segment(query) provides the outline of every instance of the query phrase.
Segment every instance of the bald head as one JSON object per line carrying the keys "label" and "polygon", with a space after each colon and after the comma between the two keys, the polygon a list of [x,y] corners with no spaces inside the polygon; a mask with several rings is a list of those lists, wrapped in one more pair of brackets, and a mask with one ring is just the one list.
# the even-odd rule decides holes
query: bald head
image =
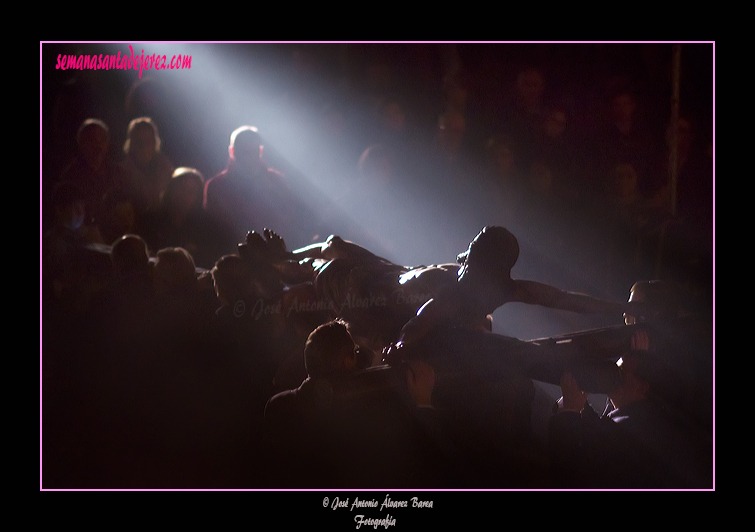
{"label": "bald head", "polygon": [[261,152],[261,139],[257,129],[252,126],[242,126],[234,131],[231,135],[230,141],[229,152],[230,157],[238,164],[243,166],[249,164],[258,163]]}
{"label": "bald head", "polygon": [[519,257],[519,245],[515,236],[505,228],[497,226],[488,226],[482,229],[470,244],[467,250],[457,257],[458,262],[464,266],[464,272],[469,271],[486,274],[488,276],[509,278],[511,269]]}

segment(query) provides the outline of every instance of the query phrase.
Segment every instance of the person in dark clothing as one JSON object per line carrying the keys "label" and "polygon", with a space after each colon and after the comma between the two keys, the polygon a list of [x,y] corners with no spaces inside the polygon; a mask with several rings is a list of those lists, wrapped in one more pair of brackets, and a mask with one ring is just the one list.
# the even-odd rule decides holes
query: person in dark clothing
{"label": "person in dark clothing", "polygon": [[561,381],[562,397],[559,401],[557,411],[549,422],[549,449],[554,487],[569,488],[663,489],[709,489],[713,487],[712,440],[706,429],[692,413],[695,405],[680,404],[680,400],[692,402],[687,384],[692,384],[692,394],[704,394],[706,390],[687,378],[684,359],[692,367],[695,363],[693,354],[679,352],[686,345],[682,342],[669,342],[674,337],[657,332],[664,320],[677,313],[677,305],[667,297],[660,298],[663,305],[657,305],[659,297],[674,294],[662,282],[636,283],[629,299],[656,302],[654,316],[626,315],[627,324],[647,323],[657,326],[649,329],[635,328],[631,342],[631,349],[618,359],[621,379],[608,394],[609,402],[601,417],[588,405],[586,396],[570,371],[564,374]]}
{"label": "person in dark clothing", "polygon": [[74,159],[64,170],[61,175],[60,182],[74,182],[83,190],[86,210],[86,223],[91,224],[95,223],[102,225],[105,208],[104,201],[105,195],[117,187],[123,185],[123,177],[120,167],[109,155],[110,135],[108,125],[98,119],[91,118],[84,121],[79,128],[76,139],[78,151]]}
{"label": "person in dark clothing", "polygon": [[182,167],[175,170],[162,198],[160,207],[157,212],[147,218],[145,225],[144,237],[153,249],[160,249],[170,247],[180,247],[187,250],[192,256],[197,266],[204,269],[210,269],[218,258],[234,249],[236,244],[224,238],[224,235],[213,219],[202,209],[202,198],[204,186],[204,177],[197,169]]}
{"label": "person in dark clothing", "polygon": [[267,167],[261,157],[262,153],[261,139],[257,129],[251,126],[243,126],[232,132],[229,150],[229,160],[227,168],[206,183],[204,191],[204,209],[224,227],[233,242],[242,242],[247,232],[265,227],[275,227],[290,233],[293,229],[292,224],[294,203],[292,195],[281,173]]}
{"label": "person in dark clothing", "polygon": [[295,343],[288,333],[283,312],[267,313],[260,311],[271,296],[258,289],[259,277],[252,266],[237,255],[225,255],[218,260],[211,271],[220,308],[215,310],[215,322],[227,350],[233,354],[243,368],[250,384],[255,389],[254,394],[261,401],[260,414],[265,402],[273,392],[273,386],[276,369],[281,360],[290,349],[289,345]]}
{"label": "person in dark clothing", "polygon": [[129,123],[126,140],[123,149],[126,156],[121,165],[126,187],[134,202],[138,219],[148,213],[156,211],[165,192],[175,167],[168,158],[161,150],[161,141],[156,124],[150,117],[141,117],[133,120]]}
{"label": "person in dark clothing", "polygon": [[363,486],[389,485],[430,486],[446,481],[438,427],[431,404],[434,374],[430,366],[418,360],[405,368],[403,393],[395,388],[388,388],[376,393],[341,394],[343,384],[358,374],[358,351],[345,324],[337,320],[321,325],[310,334],[305,347],[304,354],[308,377],[297,389],[282,392],[270,398],[265,408],[265,426],[274,467],[271,479],[294,487]]}
{"label": "person in dark clothing", "polygon": [[712,489],[712,452],[691,426],[676,417],[663,403],[652,398],[647,381],[641,377],[642,356],[630,356],[622,363],[623,383],[609,395],[610,401],[603,415],[599,416],[586,402],[586,398],[571,374],[566,374],[562,382],[562,408],[549,421],[549,447],[554,487],[564,488],[614,489]]}
{"label": "person in dark clothing", "polygon": [[48,301],[57,301],[65,304],[69,311],[75,309],[81,310],[85,309],[93,297],[102,290],[109,280],[109,259],[106,254],[100,252],[98,246],[101,242],[101,236],[97,227],[86,224],[86,195],[80,186],[71,182],[56,183],[53,193],[53,203],[54,223],[46,232],[42,240],[42,268],[43,292]]}

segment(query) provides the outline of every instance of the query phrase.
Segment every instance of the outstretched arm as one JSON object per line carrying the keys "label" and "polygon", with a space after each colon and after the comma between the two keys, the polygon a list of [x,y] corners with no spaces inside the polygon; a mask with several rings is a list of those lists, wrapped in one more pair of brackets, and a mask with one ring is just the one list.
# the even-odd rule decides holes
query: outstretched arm
{"label": "outstretched arm", "polygon": [[564,310],[586,314],[605,314],[621,316],[627,304],[608,301],[582,294],[564,291],[546,284],[531,281],[515,280],[511,301],[543,306],[550,308]]}

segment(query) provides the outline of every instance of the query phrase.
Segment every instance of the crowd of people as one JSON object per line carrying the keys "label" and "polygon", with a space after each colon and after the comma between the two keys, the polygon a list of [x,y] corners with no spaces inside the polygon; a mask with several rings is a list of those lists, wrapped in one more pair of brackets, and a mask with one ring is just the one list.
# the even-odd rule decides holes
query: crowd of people
{"label": "crowd of people", "polygon": [[[626,85],[612,86],[604,99],[609,112],[600,126],[581,130],[565,99],[547,98],[545,68],[528,66],[515,72],[510,97],[491,112],[472,96],[475,85],[460,75],[445,77],[434,125],[417,126],[425,108],[386,90],[384,64],[375,62],[368,85],[350,99],[369,111],[349,114],[343,104],[322,107],[323,136],[350,144],[339,156],[317,151],[328,176],[324,201],[303,190],[294,167],[272,168],[258,127],[238,123],[228,133],[226,168],[215,169],[192,154],[191,143],[171,150],[161,130],[177,125],[134,105],[121,148],[113,151],[115,134],[93,104],[76,128],[73,153],[60,149],[42,181],[42,470],[44,488],[691,488],[713,487],[712,198],[712,146],[687,115],[672,124],[638,115],[643,94]],[[609,316],[624,342],[593,368],[589,347],[578,355],[588,369],[493,333],[491,314],[510,302]],[[539,246],[575,261],[593,281],[595,297],[565,291],[564,264],[546,263],[547,283],[511,278],[522,240],[521,258],[546,260]],[[547,442],[533,431],[534,381],[542,378],[560,386],[563,395],[549,420]],[[605,393],[610,407],[600,417],[587,402],[587,393]],[[417,258],[418,241],[430,238],[434,258]],[[677,181],[669,183],[669,153],[676,154]],[[598,390],[580,371],[602,379]]]}

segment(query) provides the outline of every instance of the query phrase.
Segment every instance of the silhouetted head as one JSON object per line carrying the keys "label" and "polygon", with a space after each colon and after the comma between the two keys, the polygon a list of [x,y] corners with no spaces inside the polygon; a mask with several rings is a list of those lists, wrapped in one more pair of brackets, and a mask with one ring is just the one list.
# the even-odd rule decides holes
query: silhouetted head
{"label": "silhouetted head", "polygon": [[77,134],[77,145],[80,153],[91,168],[99,168],[105,159],[108,150],[109,142],[109,128],[102,120],[91,118],[84,121],[79,128]]}
{"label": "silhouetted head", "polygon": [[127,276],[131,275],[142,274],[149,271],[150,265],[147,243],[139,236],[134,234],[126,234],[116,240],[112,246],[111,251],[111,257],[116,273],[120,276]]}
{"label": "silhouetted head", "polygon": [[482,275],[495,279],[510,280],[510,271],[518,259],[519,253],[519,246],[516,237],[505,228],[498,226],[486,226],[473,240],[465,252],[457,256],[457,260],[463,267],[460,271],[460,277],[467,274]]}
{"label": "silhouetted head", "polygon": [[338,319],[319,326],[310,334],[306,342],[304,352],[306,369],[309,376],[313,378],[323,377],[356,369],[356,347],[345,324]]}
{"label": "silhouetted head", "polygon": [[204,177],[199,171],[193,168],[181,167],[175,170],[171,180],[168,184],[163,198],[164,204],[170,212],[176,212],[185,213],[201,208],[204,185]]}
{"label": "silhouetted head", "polygon": [[237,301],[246,299],[252,296],[254,292],[254,282],[252,269],[248,263],[240,257],[236,255],[226,255],[218,259],[211,271],[217,295],[222,304],[232,304]]}
{"label": "silhouetted head", "polygon": [[131,120],[127,129],[127,139],[124,144],[124,153],[140,165],[145,165],[149,163],[160,150],[161,144],[161,140],[158,133],[157,127],[150,117],[142,117]]}
{"label": "silhouetted head", "polygon": [[242,126],[232,132],[230,139],[229,152],[230,157],[237,164],[243,166],[258,163],[261,155],[261,138],[256,127],[250,126]]}
{"label": "silhouetted head", "polygon": [[157,254],[154,269],[155,288],[158,293],[180,294],[190,293],[197,288],[195,263],[189,252],[182,248],[178,247],[161,249]]}

